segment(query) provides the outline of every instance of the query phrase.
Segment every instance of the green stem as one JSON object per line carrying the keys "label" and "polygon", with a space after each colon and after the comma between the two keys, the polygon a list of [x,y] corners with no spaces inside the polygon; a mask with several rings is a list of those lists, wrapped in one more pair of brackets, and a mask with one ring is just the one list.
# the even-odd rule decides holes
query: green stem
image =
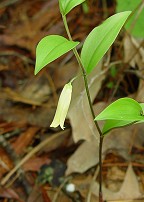
{"label": "green stem", "polygon": [[[94,121],[95,125],[98,131],[100,136],[99,147],[99,166],[100,170],[99,175],[100,176],[99,179],[99,202],[103,202],[102,191],[102,151],[103,139],[103,135],[99,126],[97,122],[98,121]],[[93,119],[94,120],[95,118],[95,114],[93,108],[91,99],[88,85],[87,76],[86,72],[81,61],[81,59],[78,53],[76,48],[74,48],[73,51],[79,65],[82,71],[83,76],[85,85],[86,92],[90,108]],[[72,41],[72,39],[69,29],[66,18],[63,14],[62,16],[63,22],[68,36],[70,41]]]}
{"label": "green stem", "polygon": [[102,180],[103,182],[102,177],[102,152],[103,140],[104,136],[100,136],[99,149],[99,202],[103,202],[102,186]]}
{"label": "green stem", "polygon": [[[91,100],[90,95],[89,89],[88,86],[87,75],[82,63],[79,55],[75,47],[73,50],[75,56],[82,71],[84,80],[85,86],[86,91],[89,104],[91,112],[93,119],[95,119],[95,114],[93,109]],[[66,18],[63,14],[62,16],[63,20],[66,31],[69,38],[69,40],[73,41],[72,40],[72,39],[68,26]],[[104,136],[103,135],[97,122],[98,121],[94,121],[95,124],[98,131],[100,135],[100,136]]]}

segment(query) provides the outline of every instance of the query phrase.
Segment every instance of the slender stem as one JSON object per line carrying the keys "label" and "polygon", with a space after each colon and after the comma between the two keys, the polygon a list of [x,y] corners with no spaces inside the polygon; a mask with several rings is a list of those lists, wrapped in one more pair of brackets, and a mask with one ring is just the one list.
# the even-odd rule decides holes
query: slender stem
{"label": "slender stem", "polygon": [[[98,131],[100,136],[99,147],[99,169],[100,167],[99,176],[100,174],[99,181],[99,202],[103,202],[102,187],[102,151],[103,139],[103,135],[99,126],[97,122],[98,121],[94,121],[95,125]],[[86,91],[89,104],[91,112],[93,119],[94,120],[95,118],[95,114],[93,108],[91,99],[88,85],[87,76],[85,69],[82,64],[81,59],[78,53],[76,48],[74,48],[73,51],[75,56],[82,71],[84,80],[85,86]],[[72,39],[69,29],[66,18],[63,14],[62,16],[63,20],[66,31],[69,38],[69,40],[73,41],[72,40]]]}
{"label": "slender stem", "polygon": [[[92,103],[89,90],[88,86],[87,75],[82,63],[79,55],[75,47],[73,50],[75,56],[82,71],[84,80],[85,86],[86,91],[89,104],[91,112],[93,119],[95,119],[95,115],[92,105]],[[73,41],[72,40],[72,39],[68,26],[66,18],[63,14],[62,16],[63,20],[66,31],[69,38],[69,40]],[[94,121],[95,124],[98,131],[100,135],[100,136],[104,136],[103,135],[97,122],[98,121]]]}
{"label": "slender stem", "polygon": [[99,202],[103,202],[102,185],[102,152],[103,140],[104,136],[100,136],[99,149]]}

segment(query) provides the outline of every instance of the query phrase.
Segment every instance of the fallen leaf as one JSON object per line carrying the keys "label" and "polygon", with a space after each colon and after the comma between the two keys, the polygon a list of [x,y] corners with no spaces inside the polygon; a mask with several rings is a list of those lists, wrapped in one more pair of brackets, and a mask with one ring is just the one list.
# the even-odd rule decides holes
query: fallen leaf
{"label": "fallen leaf", "polygon": [[11,132],[12,131],[16,129],[14,128],[22,128],[26,126],[26,123],[21,121],[16,121],[18,122],[1,122],[0,125],[0,135],[4,134],[5,133]]}
{"label": "fallen leaf", "polygon": [[13,189],[7,188],[0,188],[0,197],[8,198],[11,199],[15,199],[19,202],[24,202]]}
{"label": "fallen leaf", "polygon": [[[117,192],[113,192],[109,190],[105,187],[103,185],[103,196],[104,200],[118,200],[135,199],[142,198],[144,194],[140,193],[138,181],[136,176],[131,165],[132,164],[129,164],[125,177],[124,181],[119,191]],[[98,195],[98,190],[99,186],[97,182],[94,182],[93,186],[92,187],[92,191],[97,197]]]}
{"label": "fallen leaf", "polygon": [[[10,46],[15,45],[22,48],[26,49],[32,52],[33,55],[35,55],[35,49],[36,45],[41,38],[52,33],[60,33],[60,32],[62,28],[62,23],[57,21],[56,26],[48,26],[53,20],[53,24],[58,18],[58,14],[60,17],[58,6],[58,2],[55,0],[52,1],[44,3],[43,8],[40,13],[39,12],[31,18],[25,17],[25,20],[19,18],[26,14],[15,16],[14,12],[13,15],[14,16],[18,18],[17,25],[18,26],[15,26],[16,20],[15,18],[15,23],[11,23],[11,26],[8,26],[5,30],[5,34],[0,34],[0,42],[1,40],[3,44]],[[25,4],[20,4],[18,8],[17,9],[21,10],[25,9],[27,10],[29,6],[30,5],[26,4],[30,2],[26,2]],[[49,27],[48,33],[45,29],[42,28],[46,27],[47,26]],[[53,8],[55,8],[55,12],[53,12]],[[47,8],[48,10],[50,12],[47,12]],[[40,16],[38,16],[39,13]]]}
{"label": "fallen leaf", "polygon": [[28,80],[19,90],[19,94],[24,98],[28,100],[42,104],[42,103],[47,102],[51,93],[51,91],[48,78],[47,79],[47,74],[40,74],[39,76],[30,78]]}
{"label": "fallen leaf", "polygon": [[49,96],[51,92],[48,79],[46,75],[42,74],[41,75],[35,78],[29,78],[25,83],[18,88],[20,89],[14,90],[12,89],[7,87],[2,89],[1,92],[1,98],[2,96],[15,102],[19,102],[36,106],[40,106],[43,103],[49,100]]}
{"label": "fallen leaf", "polygon": [[[130,160],[130,155],[129,151],[132,146],[142,146],[144,142],[143,136],[144,130],[144,128],[142,124],[136,124],[138,125],[134,125],[123,128],[113,130],[106,136],[105,136],[103,144],[103,158],[108,152],[113,150],[115,151],[126,160]],[[82,173],[86,171],[90,168],[98,164],[99,159],[98,154],[99,153],[98,148],[98,141],[94,138],[96,137],[92,137],[92,139],[81,144],[71,157],[68,159],[67,164],[67,168],[66,175],[70,174],[74,172]]]}
{"label": "fallen leaf", "polygon": [[[56,89],[61,88],[67,83],[71,80],[71,78],[75,77],[75,76],[77,72],[78,66],[76,62],[74,61],[69,61],[69,62],[62,60],[65,62],[61,62],[59,66],[59,68],[56,68],[54,69],[53,78]],[[66,55],[69,56],[69,54],[72,58],[73,55],[73,54],[74,53],[70,52]]]}
{"label": "fallen leaf", "polygon": [[[40,190],[40,187],[36,185],[35,186],[32,191],[27,201],[28,202],[42,202],[46,201],[49,202],[55,201],[62,202],[71,202],[71,199],[65,194],[61,191],[59,191],[56,189],[57,190],[52,189],[49,187],[42,187]],[[57,199],[58,200],[54,200],[55,196]],[[57,194],[57,198],[56,196]],[[45,199],[47,200],[44,200]]]}
{"label": "fallen leaf", "polygon": [[41,191],[39,186],[38,185],[34,185],[36,186],[33,186],[33,188],[27,200],[27,202],[43,202],[43,199]]}
{"label": "fallen leaf", "polygon": [[[79,127],[78,132],[85,131],[83,130],[88,130],[88,133],[90,137],[88,137],[89,139],[83,142],[69,159],[68,158],[67,165],[67,169],[66,174],[68,175],[71,173],[75,172],[82,173],[84,172],[98,163],[99,156],[98,153],[99,134],[97,130],[95,129],[93,136],[92,134],[88,126],[89,125],[84,125],[84,127]],[[97,114],[107,105],[103,102],[100,102],[94,106],[94,110],[96,114]],[[76,133],[77,135],[77,130]],[[80,134],[79,137],[81,134],[80,132]],[[95,128],[95,125],[94,126]],[[84,129],[81,129],[82,128]],[[83,136],[83,133],[82,134]],[[86,155],[83,155],[84,154]]]}
{"label": "fallen leaf", "polygon": [[49,164],[50,163],[50,159],[47,158],[49,157],[43,156],[41,157],[33,157],[26,162],[23,166],[23,169],[26,171],[39,171],[42,165],[43,166],[45,164]]}
{"label": "fallen leaf", "polygon": [[11,100],[15,102],[21,102],[27,104],[33,105],[36,106],[40,106],[41,104],[40,102],[34,101],[30,99],[28,99],[24,97],[19,93],[15,91],[14,91],[10,88],[6,87],[8,88],[3,88],[3,91],[1,92],[1,96],[5,97],[7,99]]}
{"label": "fallen leaf", "polygon": [[106,202],[143,202],[143,199],[138,199],[140,200],[116,200],[114,201],[112,200],[113,201],[109,200]]}
{"label": "fallen leaf", "polygon": [[94,141],[86,141],[79,146],[79,147],[74,153],[68,160],[67,162],[67,166],[66,175],[68,175],[72,173],[84,173],[84,172],[98,163],[98,147],[97,142],[94,137],[93,140]]}
{"label": "fallen leaf", "polygon": [[13,148],[17,154],[22,154],[25,150],[29,144],[30,144],[38,130],[39,130],[39,127],[29,127],[26,131],[21,134],[20,135],[14,143],[12,144]]}
{"label": "fallen leaf", "polygon": [[[62,135],[57,137],[52,143],[53,144],[51,144],[47,147],[48,146],[41,148],[41,152],[48,152],[46,153],[56,150],[57,148],[69,146],[73,144],[73,141],[71,135],[71,131],[68,129],[66,129],[64,130]],[[48,138],[48,134],[44,135],[46,136],[43,135],[42,141],[44,141]]]}
{"label": "fallen leaf", "polygon": [[0,98],[1,108],[0,115],[3,120],[3,121],[12,122],[25,122],[26,125],[27,123],[33,126],[44,127],[49,127],[52,121],[54,114],[55,110],[54,109],[49,107],[50,106],[42,107],[38,107],[34,109],[32,108],[26,107],[24,108],[18,105],[15,105],[11,106],[7,100],[8,99],[2,98]]}
{"label": "fallen leaf", "polygon": [[144,102],[144,95],[143,97],[144,93],[144,80],[141,79],[139,85],[138,90],[136,96],[136,100],[138,100],[140,102]]}
{"label": "fallen leaf", "polygon": [[140,47],[141,42],[139,41],[135,38],[131,36],[127,35],[125,35],[124,40],[124,54],[125,52],[124,61],[125,63],[129,63],[130,65],[130,66],[135,68],[137,66],[140,68],[138,69],[142,69],[144,64],[144,51],[143,47]]}
{"label": "fallen leaf", "polygon": [[6,151],[1,147],[0,148],[0,178],[6,173],[12,169],[13,167],[13,163]]}

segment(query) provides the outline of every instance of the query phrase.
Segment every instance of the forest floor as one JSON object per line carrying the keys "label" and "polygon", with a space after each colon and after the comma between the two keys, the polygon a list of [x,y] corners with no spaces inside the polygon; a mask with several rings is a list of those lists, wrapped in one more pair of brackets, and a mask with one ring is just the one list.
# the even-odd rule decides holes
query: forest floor
{"label": "forest floor", "polygon": [[[81,94],[84,86],[82,77],[74,83],[74,87],[72,100],[65,126],[65,131],[58,128],[49,128],[53,119],[60,93],[64,85],[79,72],[78,65],[72,51],[51,63],[47,67],[42,69],[37,76],[34,76],[34,71],[36,56],[36,47],[39,41],[46,35],[55,34],[67,37],[59,10],[58,4],[58,0],[1,0],[0,3],[0,201],[5,202],[9,201],[32,202],[93,202],[98,201],[98,180],[99,176],[98,159],[98,131],[93,131],[97,136],[97,140],[93,137],[91,129],[93,126],[91,122],[92,118],[87,103],[87,98]],[[114,130],[107,135],[104,141],[103,152],[103,187],[104,199],[109,202],[114,201],[127,201],[144,201],[144,126],[143,124],[136,125]],[[96,115],[111,102],[121,97],[130,97],[135,99],[140,102],[144,102],[144,67],[143,69],[144,55],[143,44],[130,36],[123,30],[111,48],[90,76],[93,81],[90,91]],[[83,42],[90,31],[101,23],[106,18],[115,13],[115,2],[110,0],[107,6],[101,3],[105,1],[98,1],[90,0],[87,12],[81,5],[71,11],[67,18],[73,40]],[[78,52],[80,52],[81,44],[78,48]],[[74,190],[68,191],[71,186]]]}

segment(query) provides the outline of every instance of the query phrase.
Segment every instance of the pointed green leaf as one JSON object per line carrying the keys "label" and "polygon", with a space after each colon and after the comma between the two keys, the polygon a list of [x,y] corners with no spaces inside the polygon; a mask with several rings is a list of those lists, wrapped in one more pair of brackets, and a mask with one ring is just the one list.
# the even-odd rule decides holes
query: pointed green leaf
{"label": "pointed green leaf", "polygon": [[63,37],[58,35],[51,35],[43,38],[38,44],[36,50],[36,62],[35,71],[35,75],[45,66],[51,62],[58,58],[69,51],[75,47],[80,43],[78,42],[70,41]]}
{"label": "pointed green leaf", "polygon": [[67,14],[75,7],[80,4],[84,2],[86,0],[59,0],[60,10],[62,14],[62,15],[66,15]]}
{"label": "pointed green leaf", "polygon": [[121,98],[111,104],[98,115],[95,119],[96,120],[113,120],[128,121],[132,121],[132,122],[144,120],[144,116],[142,114],[142,108],[138,102],[133,99],[129,98]]}
{"label": "pointed green leaf", "polygon": [[141,114],[144,115],[144,103],[139,103],[142,108],[142,110]]}
{"label": "pointed green leaf", "polygon": [[[141,113],[142,116],[144,116],[144,103],[139,103],[142,108]],[[144,121],[144,120],[142,120],[138,122],[136,123],[143,123]]]}
{"label": "pointed green leaf", "polygon": [[102,130],[103,135],[104,135],[110,131],[112,129],[126,126],[130,125],[137,122],[132,121],[128,121],[118,120],[106,120]]}
{"label": "pointed green leaf", "polygon": [[130,125],[134,123],[139,123],[144,122],[143,109],[143,103],[139,104],[138,102],[133,99],[129,98],[121,98],[111,104],[98,115],[95,119],[96,120],[105,120],[105,121],[102,132],[104,135],[110,131],[111,129],[125,126]]}
{"label": "pointed green leaf", "polygon": [[81,59],[84,67],[87,73],[90,73],[96,66],[101,59],[112,44],[116,38],[121,29],[131,12],[130,11],[126,11],[114,15],[110,17],[106,20],[99,26],[93,29],[90,33],[86,39],[82,48],[81,55]]}

